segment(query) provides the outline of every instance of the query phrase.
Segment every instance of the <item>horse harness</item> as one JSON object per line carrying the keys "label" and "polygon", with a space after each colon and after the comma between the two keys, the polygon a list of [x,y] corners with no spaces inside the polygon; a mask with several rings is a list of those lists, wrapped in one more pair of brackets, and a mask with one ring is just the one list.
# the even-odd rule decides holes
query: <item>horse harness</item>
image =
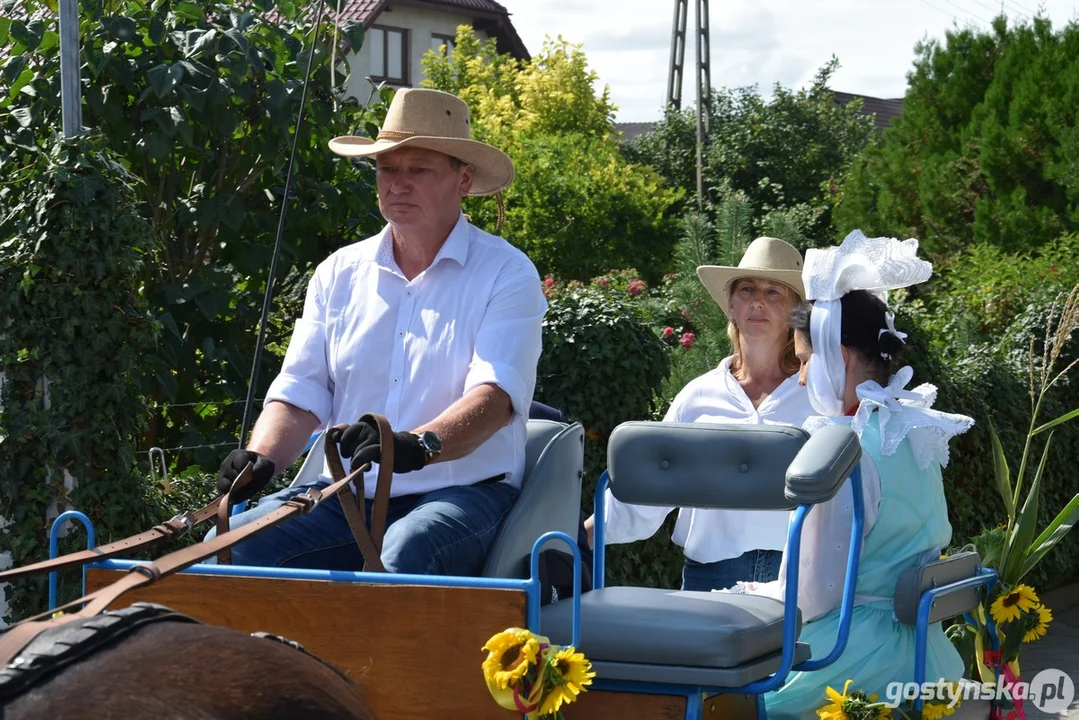
{"label": "horse harness", "polygon": [[[332,481],[328,487],[309,490],[285,502],[279,509],[234,530],[228,528],[230,496],[251,482],[251,463],[239,475],[228,492],[201,509],[185,513],[140,534],[90,550],[81,551],[17,569],[0,572],[0,582],[37,573],[49,572],[114,557],[164,541],[181,537],[197,525],[216,517],[218,532],[214,538],[172,552],[151,563],[136,565],[127,575],[113,583],[56,609],[27,619],[0,632],[0,707],[36,683],[150,623],[164,621],[198,623],[195,619],[156,604],[139,602],[116,612],[106,609],[127,592],[148,585],[216,554],[219,563],[230,563],[230,547],[297,514],[307,514],[323,501],[336,495],[362,554],[365,571],[385,572],[380,556],[385,529],[393,470],[393,430],[382,415],[366,414],[360,421],[370,419],[379,430],[381,456],[369,530],[365,521],[366,510],[362,479],[370,464],[345,474],[337,448],[346,423],[327,430],[326,455]],[[255,633],[257,637],[280,641],[306,653],[298,643],[266,633]],[[345,491],[354,480],[357,484],[357,492]]]}

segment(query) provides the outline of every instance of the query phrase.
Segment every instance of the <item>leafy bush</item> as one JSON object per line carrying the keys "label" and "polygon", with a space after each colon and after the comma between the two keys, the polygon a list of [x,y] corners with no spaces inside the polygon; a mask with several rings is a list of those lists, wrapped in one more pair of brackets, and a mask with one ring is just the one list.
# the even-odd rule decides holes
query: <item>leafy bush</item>
{"label": "leafy bush", "polygon": [[[582,498],[584,514],[591,515],[596,484],[606,465],[607,438],[616,426],[625,421],[654,418],[669,364],[668,350],[642,314],[635,278],[624,285],[617,278],[606,277],[588,287],[576,282],[571,285],[547,279],[550,309],[544,322],[543,339],[544,347],[539,366],[536,399],[563,410],[570,421],[581,422],[586,429],[585,477]],[[608,576],[615,579],[631,576],[655,585],[670,582],[668,569],[673,566],[669,534],[659,533],[649,541],[630,547],[609,547]]]}
{"label": "leafy bush", "polygon": [[1010,252],[1041,245],[1068,231],[1079,230],[1079,184],[1074,168],[1077,140],[1074,109],[1079,103],[1079,27],[1074,20],[1056,31],[1043,16],[1010,28],[1002,17],[989,29],[950,30],[943,42],[931,41],[919,45],[901,115],[885,133],[882,145],[865,153],[854,166],[835,213],[837,227],[860,227],[868,233],[920,238],[928,252],[943,257],[975,243],[992,244]]}
{"label": "leafy bush", "polygon": [[[762,97],[755,88],[725,89],[712,92],[711,131],[706,141],[704,169],[705,201],[714,213],[729,193],[741,191],[758,212],[752,223],[753,235],[763,234],[773,213],[785,213],[805,237],[821,238],[833,235],[832,204],[845,180],[850,164],[873,138],[873,120],[860,111],[860,101],[840,105],[828,85],[839,64],[834,59],[820,69],[811,86],[796,92],[776,84],[769,98]],[[654,130],[627,143],[623,152],[630,161],[655,167],[673,186],[685,190],[687,199],[696,196],[696,149],[695,108],[678,111],[670,110]],[[799,237],[791,241],[802,248]]]}
{"label": "leafy bush", "polygon": [[[332,23],[323,21],[321,35],[314,38],[313,17],[291,5],[258,0],[242,7],[227,1],[203,0],[176,3],[88,0],[80,4],[79,31],[82,72],[83,121],[141,182],[134,185],[140,213],[149,221],[157,240],[140,272],[146,298],[162,327],[160,343],[148,348],[135,373],[152,411],[139,447],[195,446],[201,448],[168,456],[176,473],[193,464],[215,469],[224,451],[211,446],[234,445],[243,410],[270,257],[280,217],[284,183],[309,57],[314,54],[303,123],[298,129],[299,137],[278,280],[278,292],[288,292],[288,283],[334,249],[379,225],[372,179],[361,167],[335,157],[326,146],[330,137],[365,129],[381,109],[339,103],[331,84],[330,61],[335,38]],[[0,77],[0,168],[6,179],[17,172],[16,148],[47,144],[60,122],[58,19],[55,2],[28,0],[20,4],[25,14],[0,18],[0,56],[6,57]],[[260,371],[259,397],[273,377],[279,357],[266,352]],[[358,48],[363,34],[351,31],[349,40]]]}
{"label": "leafy bush", "polygon": [[[470,26],[460,26],[452,58],[430,52],[424,59],[425,85],[457,94],[470,104],[474,136],[504,150],[514,161],[517,173],[514,184],[505,191],[505,226],[500,234],[526,252],[543,274],[584,281],[609,269],[636,267],[649,282],[660,278],[669,263],[672,242],[668,211],[682,193],[670,189],[653,168],[626,163],[612,137],[614,108],[606,91],[598,94],[592,85],[597,79],[581,49],[562,40],[546,42],[541,52],[524,65],[497,51],[495,39],[480,43]],[[477,223],[494,229],[497,207],[490,200],[476,199],[466,204]]]}
{"label": "leafy bush", "polygon": [[[975,427],[951,443],[951,462],[943,474],[953,532],[952,543],[959,548],[983,532],[1004,523],[1008,518],[995,479],[990,423],[998,430],[1006,458],[1021,457],[1031,414],[1031,384],[1028,367],[1031,337],[1035,339],[1034,355],[1039,356],[1052,302],[1035,292],[1036,287],[1011,286],[1012,292],[1036,299],[994,337],[979,340],[977,331],[966,334],[953,333],[955,308],[951,294],[934,294],[935,304],[929,305],[924,299],[900,304],[897,323],[910,328],[906,360],[915,368],[915,382],[929,382],[939,387],[936,408],[975,417]],[[1041,484],[1038,528],[1044,528],[1075,493],[1074,469],[1079,462],[1079,427],[1072,423],[1057,427]],[[1079,545],[1073,536],[1056,545],[1026,581],[1045,591],[1079,578]],[[1061,383],[1042,401],[1041,412],[1044,418],[1055,418],[1079,406],[1079,383]],[[1063,346],[1059,364],[1062,369],[1079,357],[1079,345],[1074,338]],[[972,316],[968,322],[976,327],[1001,322],[991,314]],[[957,268],[951,280],[968,274],[970,268]],[[1000,258],[1003,267],[1009,264],[1006,256]],[[979,288],[986,278],[978,278]]]}
{"label": "leafy bush", "polygon": [[[17,192],[8,186],[0,190],[0,366],[0,517],[6,520],[0,533],[0,547],[10,550],[13,564],[21,565],[47,558],[47,516],[75,506],[93,520],[101,543],[127,535],[155,524],[146,482],[135,472],[136,443],[148,412],[133,380],[146,353],[154,348],[158,336],[139,277],[158,240],[140,212],[137,181],[101,141],[86,138],[52,142],[46,149],[21,148]],[[6,593],[15,616],[44,609],[45,577],[15,582]]]}

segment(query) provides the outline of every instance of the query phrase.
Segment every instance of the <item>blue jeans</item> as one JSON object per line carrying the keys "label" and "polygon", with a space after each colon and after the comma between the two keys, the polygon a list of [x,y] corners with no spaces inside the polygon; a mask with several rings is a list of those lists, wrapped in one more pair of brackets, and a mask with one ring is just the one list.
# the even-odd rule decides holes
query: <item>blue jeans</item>
{"label": "blue jeans", "polygon": [[[394,497],[388,503],[387,525],[381,555],[386,571],[410,574],[475,576],[481,573],[502,522],[520,492],[504,482],[442,488],[426,494]],[[363,558],[345,518],[339,497],[323,500],[310,514],[294,516],[232,548],[232,563],[238,565],[358,571],[363,568]],[[230,527],[235,528],[272,512],[293,497],[315,487],[325,488],[329,483],[314,483],[285,489],[261,499],[258,506],[230,518]],[[366,504],[366,520],[369,525],[372,504],[369,499]],[[215,536],[212,529],[206,539]]]}
{"label": "blue jeans", "polygon": [[709,592],[710,591],[732,587],[740,581],[747,582],[768,582],[777,580],[783,552],[775,550],[751,550],[738,557],[711,563],[699,563],[687,558],[684,565],[682,590]]}

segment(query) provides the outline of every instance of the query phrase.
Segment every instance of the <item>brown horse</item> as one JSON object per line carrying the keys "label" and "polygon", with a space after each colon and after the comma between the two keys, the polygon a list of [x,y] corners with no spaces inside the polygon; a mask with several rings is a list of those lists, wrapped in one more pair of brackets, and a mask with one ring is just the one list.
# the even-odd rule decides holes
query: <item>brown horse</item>
{"label": "brown horse", "polygon": [[[366,704],[356,683],[295,645],[278,638],[251,636],[231,629],[197,623],[154,606],[133,607],[94,620],[107,620],[133,612],[158,615],[123,629],[72,627],[61,637],[40,636],[23,656],[24,670],[3,669],[9,684],[28,686],[7,688],[15,693],[0,708],[2,720],[49,720],[59,717],[77,720],[94,718],[215,720],[289,718],[374,720],[375,716]],[[4,702],[4,676],[0,675],[0,704]]]}

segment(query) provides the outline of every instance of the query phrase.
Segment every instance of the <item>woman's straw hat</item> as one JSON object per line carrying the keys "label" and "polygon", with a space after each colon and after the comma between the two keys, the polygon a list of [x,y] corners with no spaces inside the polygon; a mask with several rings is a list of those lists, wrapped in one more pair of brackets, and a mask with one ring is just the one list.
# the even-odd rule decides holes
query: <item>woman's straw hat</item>
{"label": "woman's straw hat", "polygon": [[769,237],[759,237],[750,244],[737,267],[723,266],[702,266],[697,269],[698,277],[713,298],[725,313],[729,313],[731,285],[737,280],[745,278],[763,278],[782,283],[795,292],[799,301],[805,297],[802,275],[803,258],[797,249],[783,240]]}

